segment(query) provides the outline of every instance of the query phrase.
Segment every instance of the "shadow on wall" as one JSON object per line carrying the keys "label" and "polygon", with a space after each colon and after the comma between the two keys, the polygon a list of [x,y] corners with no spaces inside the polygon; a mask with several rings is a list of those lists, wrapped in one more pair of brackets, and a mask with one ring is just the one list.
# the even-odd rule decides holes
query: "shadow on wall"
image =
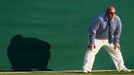
{"label": "shadow on wall", "polygon": [[47,68],[48,62],[50,58],[51,54],[50,56],[50,49],[51,47],[49,43],[35,38],[25,38],[21,35],[16,35],[11,39],[10,44],[8,48],[8,57],[11,64],[11,66],[12,70],[17,71],[32,71],[30,70],[35,69],[39,71],[46,71],[51,70]]}

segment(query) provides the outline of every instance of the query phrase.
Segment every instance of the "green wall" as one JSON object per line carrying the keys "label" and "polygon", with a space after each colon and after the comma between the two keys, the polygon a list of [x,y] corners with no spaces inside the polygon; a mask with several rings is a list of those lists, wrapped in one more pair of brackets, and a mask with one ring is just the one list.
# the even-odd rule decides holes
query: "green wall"
{"label": "green wall", "polygon": [[[124,58],[125,63],[128,68],[132,68],[134,67],[133,62],[134,64],[133,57],[133,42],[134,44],[133,37],[134,39],[133,30],[134,25],[133,27],[134,22],[133,20],[134,12],[133,7],[134,7],[133,3],[134,1],[132,0],[96,0],[45,0],[0,0],[0,53],[0,69],[3,70],[11,70],[11,64],[7,55],[8,55],[8,50],[11,40],[15,35],[19,34],[23,36],[25,38],[34,38],[42,41],[47,42],[51,45],[51,50],[50,48],[51,55],[48,66],[49,69],[56,70],[66,70],[81,69],[81,68],[83,61],[84,54],[86,50],[87,44],[87,29],[91,22],[94,17],[105,11],[106,7],[110,5],[114,5],[117,9],[117,14],[121,17],[123,25],[123,30],[121,38],[121,47]],[[102,48],[96,57],[96,60],[94,65],[94,69],[115,69],[111,59],[107,53],[106,53]],[[24,56],[27,56],[29,51],[31,55],[32,53],[32,50],[28,50]],[[32,57],[38,56],[40,56],[35,54],[36,55]],[[15,53],[11,51],[11,52],[15,54]]]}

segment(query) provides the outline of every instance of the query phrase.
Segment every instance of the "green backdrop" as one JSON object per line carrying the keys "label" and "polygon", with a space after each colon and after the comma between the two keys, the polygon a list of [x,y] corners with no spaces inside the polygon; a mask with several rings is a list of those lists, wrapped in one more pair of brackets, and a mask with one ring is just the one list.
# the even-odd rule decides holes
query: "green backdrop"
{"label": "green backdrop", "polygon": [[[11,63],[9,60],[8,54],[8,50],[11,40],[14,36],[18,34],[23,36],[25,38],[34,38],[39,40],[44,41],[49,43],[51,47],[50,50],[51,56],[48,64],[48,68],[54,70],[77,70],[81,69],[82,64],[87,45],[87,29],[91,22],[94,17],[105,11],[106,7],[111,5],[115,6],[117,9],[117,14],[121,17],[123,25],[123,30],[121,38],[121,47],[124,58],[125,63],[127,67],[132,69],[134,67],[133,62],[134,64],[133,55],[134,51],[133,50],[133,42],[134,44],[133,37],[134,39],[133,31],[134,23],[133,19],[134,13],[133,7],[134,7],[133,3],[134,1],[132,0],[0,0],[0,53],[0,69],[3,70],[11,70]],[[102,48],[96,57],[95,63],[93,69],[115,69],[115,68],[111,59],[107,53],[105,52]],[[25,52],[24,56],[28,55],[28,52],[30,51],[29,55],[32,54],[32,50],[31,50]],[[39,56],[41,54],[34,54],[33,57]],[[17,52],[11,52],[15,57],[16,53]]]}

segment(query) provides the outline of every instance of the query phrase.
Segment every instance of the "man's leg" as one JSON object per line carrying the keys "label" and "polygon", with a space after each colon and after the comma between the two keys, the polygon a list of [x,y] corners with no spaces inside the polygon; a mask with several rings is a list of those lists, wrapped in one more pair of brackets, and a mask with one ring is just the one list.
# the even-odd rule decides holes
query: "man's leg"
{"label": "man's leg", "polygon": [[114,49],[114,45],[113,44],[109,44],[106,40],[106,42],[104,46],[104,47],[111,57],[114,63],[117,70],[119,71],[123,70],[126,71],[124,70],[128,71],[124,64],[124,61],[120,50],[118,49]]}
{"label": "man's leg", "polygon": [[96,48],[91,50],[87,50],[85,54],[83,65],[82,69],[83,67],[83,72],[87,73],[85,72],[91,72],[95,58],[95,56],[98,52],[99,50],[103,45],[103,41],[99,40],[95,40],[95,42]]}

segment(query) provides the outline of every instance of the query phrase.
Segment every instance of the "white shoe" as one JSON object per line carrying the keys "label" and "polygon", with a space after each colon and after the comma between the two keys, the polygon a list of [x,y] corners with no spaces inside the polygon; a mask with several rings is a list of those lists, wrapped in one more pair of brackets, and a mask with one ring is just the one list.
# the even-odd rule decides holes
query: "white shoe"
{"label": "white shoe", "polygon": [[124,68],[120,71],[126,72],[130,72],[132,71],[126,68]]}
{"label": "white shoe", "polygon": [[90,71],[83,69],[82,72],[86,74],[92,72]]}

